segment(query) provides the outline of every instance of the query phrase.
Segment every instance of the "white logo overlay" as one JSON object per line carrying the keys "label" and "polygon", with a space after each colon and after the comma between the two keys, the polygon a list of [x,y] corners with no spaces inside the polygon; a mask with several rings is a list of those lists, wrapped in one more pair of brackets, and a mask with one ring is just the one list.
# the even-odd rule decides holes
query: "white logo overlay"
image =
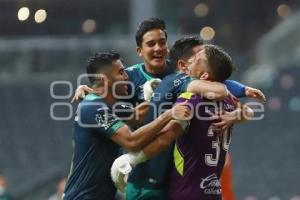
{"label": "white logo overlay", "polygon": [[220,195],[221,193],[221,187],[220,182],[216,174],[214,173],[204,178],[202,178],[202,180],[200,184],[200,188],[203,189],[204,193],[204,194],[215,195]]}
{"label": "white logo overlay", "polygon": [[[62,80],[58,80],[52,82],[50,86],[50,94],[53,99],[58,100],[51,104],[50,109],[50,117],[54,120],[70,120],[74,116],[72,104],[69,101],[72,95],[73,91],[73,86],[71,82]],[[138,94],[138,100],[144,100],[144,96],[143,85],[136,87],[132,82],[126,81],[118,81],[113,84],[113,88],[109,89],[105,81],[103,92],[100,96],[105,97],[108,91],[112,90],[112,93],[115,99],[131,99],[136,94]],[[156,118],[168,109],[172,107],[174,103],[174,99],[179,95],[173,91],[167,91],[164,93],[152,93],[152,102],[149,103],[149,107],[153,107],[154,111],[154,118]],[[254,113],[254,116],[248,116],[247,109],[243,110],[240,112],[235,112],[236,115],[231,115],[238,120],[240,120],[244,118],[248,120],[259,120],[263,119],[265,115],[264,113],[265,109],[263,104],[259,102],[248,102],[244,104],[252,109]],[[190,106],[192,110],[197,110],[201,106],[207,106],[210,108],[211,114],[216,113],[214,111],[218,111],[219,114],[222,109],[233,109],[232,105],[226,104],[222,104],[218,105],[212,102],[201,101],[196,104],[198,105]],[[131,90],[130,94],[126,97],[117,95],[115,87],[119,84],[124,85],[125,83],[130,85]],[[119,116],[119,113],[128,113],[128,109],[124,107],[116,107],[116,106],[112,108],[112,111],[118,113],[116,115],[121,119],[125,120],[129,120],[135,117],[137,117],[140,115],[126,115]],[[93,77],[97,77],[99,76],[94,74],[86,75],[88,74],[83,74],[78,77],[77,82],[77,87],[81,84],[83,84],[85,79],[90,76]],[[206,120],[211,121],[211,116],[200,116],[201,113],[195,112],[195,117],[200,120]],[[183,78],[180,78],[173,81],[174,87],[178,87],[184,81]],[[129,107],[134,107],[138,106],[127,102],[127,105],[130,104]],[[85,91],[81,91],[81,93],[88,93]],[[161,101],[163,101],[163,103],[156,104]],[[78,120],[78,117],[75,117],[75,120]],[[108,79],[104,77],[104,80]],[[120,100],[119,104],[122,104]],[[207,112],[208,109],[205,108]],[[138,120],[137,118],[134,119]]]}

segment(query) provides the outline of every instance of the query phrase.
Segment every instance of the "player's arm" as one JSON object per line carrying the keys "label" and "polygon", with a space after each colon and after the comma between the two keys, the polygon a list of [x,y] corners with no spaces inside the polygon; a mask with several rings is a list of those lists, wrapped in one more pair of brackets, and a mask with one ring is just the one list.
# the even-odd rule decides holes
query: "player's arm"
{"label": "player's arm", "polygon": [[247,86],[246,85],[245,92],[246,97],[253,98],[263,102],[266,102],[266,98],[264,94],[261,90]]}
{"label": "player's arm", "polygon": [[94,90],[86,85],[80,85],[76,88],[75,93],[71,101],[71,103],[72,103],[79,100],[80,99],[84,98],[86,95],[86,94],[95,92],[94,91]]}
{"label": "player's arm", "polygon": [[233,80],[226,80],[223,84],[218,82],[214,82],[205,80],[192,80],[188,85],[186,90],[189,92],[196,93],[194,94],[200,95],[208,99],[217,100],[223,100],[228,94],[227,89],[228,89],[230,93],[239,98],[244,97],[250,97],[265,101],[265,97],[263,93],[260,90],[243,85],[243,84]]}
{"label": "player's arm", "polygon": [[[144,161],[158,154],[167,148],[168,148],[171,143],[185,130],[189,123],[189,118],[190,120],[192,116],[191,111],[181,119],[172,120],[157,134],[158,136],[150,143],[141,150],[137,155],[142,155],[143,159],[140,159],[140,156],[136,156],[136,153],[132,153],[130,152],[119,157],[115,162],[114,168],[123,164],[124,163],[126,163],[133,167],[139,163]],[[186,105],[193,106],[197,102],[194,102],[191,98],[195,95],[191,95],[190,93],[185,93],[183,94],[188,94],[191,96],[186,96],[184,95],[180,96],[177,100],[177,102],[173,107],[172,109],[179,105],[181,105],[183,101],[184,102],[188,104]],[[114,172],[118,171],[115,168]]]}
{"label": "player's arm", "polygon": [[192,80],[187,86],[186,91],[189,92],[202,96],[208,99],[215,100],[223,100],[228,94],[227,90],[224,84],[218,82],[214,82],[205,80]]}
{"label": "player's arm", "polygon": [[236,97],[238,98],[247,97],[257,99],[257,100],[265,102],[266,100],[266,98],[264,94],[261,90],[247,86],[239,82],[232,80],[226,80],[224,83],[229,91]]}
{"label": "player's arm", "polygon": [[145,120],[146,117],[149,109],[149,104],[151,104],[147,101],[144,102],[138,105],[133,109],[133,113],[130,117],[130,119],[126,121],[126,125],[127,124],[130,126],[141,126]]}
{"label": "player's arm", "polygon": [[236,81],[230,80],[226,80],[223,84],[219,82],[215,82],[204,80],[192,80],[187,87],[187,92],[191,92],[204,97],[208,99],[217,100],[223,100],[228,94],[227,88],[228,89],[230,93],[239,98],[241,97],[245,97],[246,95],[245,90],[246,86]]}
{"label": "player's arm", "polygon": [[149,159],[159,154],[168,148],[176,139],[178,137],[182,134],[183,134],[186,126],[185,125],[183,126],[174,120],[173,120],[168,123],[168,125],[160,132],[160,136],[158,137],[149,144],[142,149],[144,150],[142,150],[146,158]]}
{"label": "player's arm", "polygon": [[150,123],[141,127],[135,131],[133,133],[127,125],[124,126],[118,129],[115,133],[111,138],[112,140],[129,151],[135,151],[139,150],[148,144],[157,137],[158,137],[160,132],[168,123],[171,119],[175,116],[180,119],[185,118],[189,115],[190,111],[188,107],[187,108],[187,103],[183,103],[175,105],[171,110],[167,111]]}
{"label": "player's arm", "polygon": [[115,185],[120,191],[124,191],[127,184],[126,178],[125,177],[131,172],[132,168],[158,154],[164,150],[169,147],[169,146],[179,135],[183,133],[183,127],[177,123],[172,119],[168,124],[160,133],[159,137],[158,137],[140,151],[136,152],[130,152],[119,157],[115,160],[111,168],[111,177]]}

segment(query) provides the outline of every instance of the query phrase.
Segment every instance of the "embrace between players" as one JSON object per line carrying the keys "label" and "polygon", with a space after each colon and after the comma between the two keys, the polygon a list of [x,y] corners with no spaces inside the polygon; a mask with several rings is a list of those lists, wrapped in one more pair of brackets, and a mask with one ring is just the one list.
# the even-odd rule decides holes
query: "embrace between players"
{"label": "embrace between players", "polygon": [[230,180],[222,180],[224,164],[229,162],[228,152],[233,124],[250,119],[253,115],[251,108],[240,104],[237,98],[244,97],[251,97],[264,101],[265,97],[261,91],[228,79],[234,69],[231,57],[218,46],[203,43],[198,37],[187,37],[177,40],[169,52],[169,60],[167,60],[168,51],[167,36],[164,23],[161,19],[152,18],[141,23],[136,31],[137,54],[143,58],[144,62],[125,69],[118,53],[113,51],[101,52],[89,59],[86,69],[92,87],[80,86],[76,91],[74,100],[84,96],[77,109],[74,127],[74,153],[70,172],[63,199],[68,200],[78,200],[115,199],[117,189],[126,194],[126,200],[156,199],[221,200],[234,200],[231,187],[228,191],[223,189],[231,185]]}

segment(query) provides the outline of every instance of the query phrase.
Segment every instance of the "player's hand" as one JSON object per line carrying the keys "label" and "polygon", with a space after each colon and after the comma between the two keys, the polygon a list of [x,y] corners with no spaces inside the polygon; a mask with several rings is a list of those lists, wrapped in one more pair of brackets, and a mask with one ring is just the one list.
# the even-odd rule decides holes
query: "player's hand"
{"label": "player's hand", "polygon": [[146,82],[143,86],[143,90],[144,100],[149,102],[151,99],[153,93],[155,89],[161,81],[161,79],[155,78],[157,79],[153,79]]}
{"label": "player's hand", "polygon": [[129,154],[124,154],[116,159],[113,163],[112,167],[111,168],[111,176],[112,180],[116,187],[116,188],[122,192],[124,192],[127,184],[127,178],[129,174],[132,170],[132,166],[130,164],[130,159],[128,155]]}
{"label": "player's hand", "polygon": [[238,108],[238,109],[235,110],[230,112],[225,111],[221,113],[216,121],[218,121],[211,124],[213,129],[219,131],[221,133],[232,126],[234,124],[240,120],[240,118],[242,110]]}
{"label": "player's hand", "polygon": [[87,92],[88,93],[94,93],[94,90],[86,85],[81,85],[76,89],[75,94],[72,99],[71,102],[72,103],[79,100],[80,98],[84,98]]}
{"label": "player's hand", "polygon": [[173,119],[180,120],[190,120],[192,116],[192,112],[190,106],[189,108],[190,104],[187,102],[189,101],[185,101],[185,102],[175,104],[172,109],[171,112],[172,110],[172,115]]}
{"label": "player's hand", "polygon": [[266,102],[266,98],[262,91],[258,89],[246,86],[248,87],[245,88],[245,92],[246,96],[252,98],[260,100],[258,101]]}
{"label": "player's hand", "polygon": [[140,163],[144,162],[148,159],[147,158],[143,152],[144,151],[140,151],[136,152],[130,152],[121,156],[116,159],[115,160],[111,168],[111,177],[117,189],[118,189],[122,192],[124,192],[127,184],[127,179],[129,174],[136,165]]}

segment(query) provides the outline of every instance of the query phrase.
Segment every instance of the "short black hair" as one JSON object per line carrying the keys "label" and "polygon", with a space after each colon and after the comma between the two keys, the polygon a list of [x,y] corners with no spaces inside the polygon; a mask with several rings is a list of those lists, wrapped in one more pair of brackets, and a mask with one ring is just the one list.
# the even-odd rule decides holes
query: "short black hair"
{"label": "short black hair", "polygon": [[[104,52],[99,52],[94,55],[93,57],[89,58],[87,62],[88,62],[86,69],[86,73],[89,75],[90,74],[92,75],[100,73],[104,68],[109,66],[112,65],[113,61],[120,59],[120,55],[118,52],[114,51],[102,51]],[[91,83],[94,83],[97,79],[97,77],[93,76],[88,76],[89,79]]]}
{"label": "short black hair", "polygon": [[177,66],[177,63],[179,59],[187,59],[191,57],[193,53],[192,50],[195,46],[202,45],[203,45],[203,40],[198,37],[194,36],[190,37],[184,37],[176,41],[170,50],[169,57],[170,61],[173,66]]}
{"label": "short black hair", "polygon": [[205,44],[207,45],[204,45],[205,53],[208,61],[209,69],[210,74],[213,81],[222,82],[223,82],[231,76],[233,69],[234,71],[234,66],[231,58],[228,53],[227,53],[220,47],[216,45],[209,44]]}
{"label": "short black hair", "polygon": [[166,26],[164,21],[162,19],[156,18],[151,18],[149,19],[144,21],[140,23],[138,27],[135,35],[136,43],[137,46],[140,47],[142,46],[143,36],[145,33],[151,30],[155,29],[159,29],[163,31],[164,31],[166,38],[167,38]]}

